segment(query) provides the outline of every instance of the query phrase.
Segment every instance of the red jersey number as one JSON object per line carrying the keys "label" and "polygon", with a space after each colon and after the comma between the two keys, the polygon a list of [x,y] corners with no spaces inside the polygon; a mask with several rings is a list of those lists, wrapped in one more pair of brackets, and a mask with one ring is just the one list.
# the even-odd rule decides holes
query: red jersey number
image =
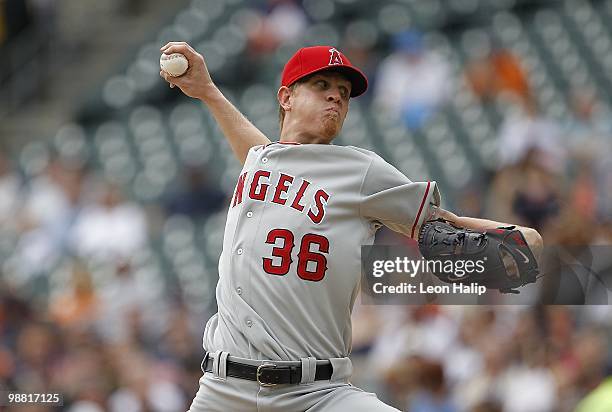
{"label": "red jersey number", "polygon": [[[300,249],[298,253],[298,259],[297,274],[301,279],[311,281],[319,281],[324,278],[327,268],[327,259],[325,255],[329,252],[329,242],[327,238],[323,236],[315,234],[305,234],[300,243]],[[274,266],[272,258],[263,258],[263,267],[265,272],[269,274],[282,276],[287,274],[292,263],[291,254],[294,244],[294,236],[292,232],[286,229],[272,229],[267,236],[266,243],[276,245],[272,249],[272,256],[280,258],[280,263]],[[312,264],[309,271],[309,262],[314,262],[314,269]],[[315,245],[319,250],[312,250]],[[280,238],[281,243],[276,247]]]}
{"label": "red jersey number", "polygon": [[[326,237],[314,234],[307,234],[302,237],[300,251],[298,254],[298,264],[297,273],[300,278],[311,281],[320,281],[325,275],[327,268],[327,259],[322,253],[329,253],[329,242]],[[308,270],[308,262],[316,262],[315,268],[312,272]],[[318,245],[319,253],[311,251],[311,245]]]}
{"label": "red jersey number", "polygon": [[274,229],[268,233],[266,243],[276,245],[278,239],[282,239],[282,247],[274,247],[272,250],[272,256],[281,258],[279,265],[274,265],[272,258],[263,258],[263,268],[269,274],[282,276],[287,274],[292,263],[291,256],[291,252],[294,246],[294,236],[289,230],[283,229]]}

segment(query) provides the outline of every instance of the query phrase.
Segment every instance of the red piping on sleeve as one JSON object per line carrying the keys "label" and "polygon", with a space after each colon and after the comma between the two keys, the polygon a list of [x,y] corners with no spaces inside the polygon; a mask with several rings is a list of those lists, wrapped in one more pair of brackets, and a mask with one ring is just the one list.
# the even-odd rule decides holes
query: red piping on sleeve
{"label": "red piping on sleeve", "polygon": [[414,240],[414,233],[417,225],[424,206],[430,187],[431,183],[429,180],[427,183],[426,189],[415,220],[412,229],[411,234],[411,236]]}

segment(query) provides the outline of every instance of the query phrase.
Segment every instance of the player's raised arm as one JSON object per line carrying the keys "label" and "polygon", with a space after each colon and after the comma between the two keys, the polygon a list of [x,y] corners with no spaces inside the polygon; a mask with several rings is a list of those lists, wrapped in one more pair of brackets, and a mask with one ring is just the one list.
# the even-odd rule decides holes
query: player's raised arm
{"label": "player's raised arm", "polygon": [[234,153],[241,163],[244,163],[249,150],[253,146],[270,143],[269,139],[243,115],[238,110],[222,93],[213,82],[205,63],[204,57],[185,42],[169,42],[160,49],[163,54],[181,53],[188,59],[188,70],[182,75],[174,78],[164,71],[160,71],[160,75],[173,87],[177,85],[187,96],[199,99],[208,107],[230,145]]}

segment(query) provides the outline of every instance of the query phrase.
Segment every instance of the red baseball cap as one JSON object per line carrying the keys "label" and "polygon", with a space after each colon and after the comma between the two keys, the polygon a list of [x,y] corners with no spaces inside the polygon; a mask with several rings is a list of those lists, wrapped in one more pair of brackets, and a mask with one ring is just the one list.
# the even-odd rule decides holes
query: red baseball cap
{"label": "red baseball cap", "polygon": [[368,83],[366,77],[363,72],[351,64],[348,58],[333,46],[314,46],[299,49],[289,60],[286,64],[283,70],[281,82],[281,86],[289,86],[298,80],[308,75],[321,71],[328,70],[332,70],[340,72],[345,75],[352,84],[351,93],[350,97],[357,97],[366,91]]}

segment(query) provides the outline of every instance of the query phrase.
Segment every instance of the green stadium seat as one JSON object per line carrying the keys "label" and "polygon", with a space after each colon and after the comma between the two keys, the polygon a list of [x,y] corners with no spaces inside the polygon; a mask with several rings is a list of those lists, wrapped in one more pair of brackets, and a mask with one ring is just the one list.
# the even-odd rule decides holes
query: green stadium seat
{"label": "green stadium seat", "polygon": [[210,23],[210,18],[205,11],[197,9],[185,9],[178,13],[174,21],[175,26],[180,27],[188,34],[188,38],[184,41],[200,41],[207,31]]}

